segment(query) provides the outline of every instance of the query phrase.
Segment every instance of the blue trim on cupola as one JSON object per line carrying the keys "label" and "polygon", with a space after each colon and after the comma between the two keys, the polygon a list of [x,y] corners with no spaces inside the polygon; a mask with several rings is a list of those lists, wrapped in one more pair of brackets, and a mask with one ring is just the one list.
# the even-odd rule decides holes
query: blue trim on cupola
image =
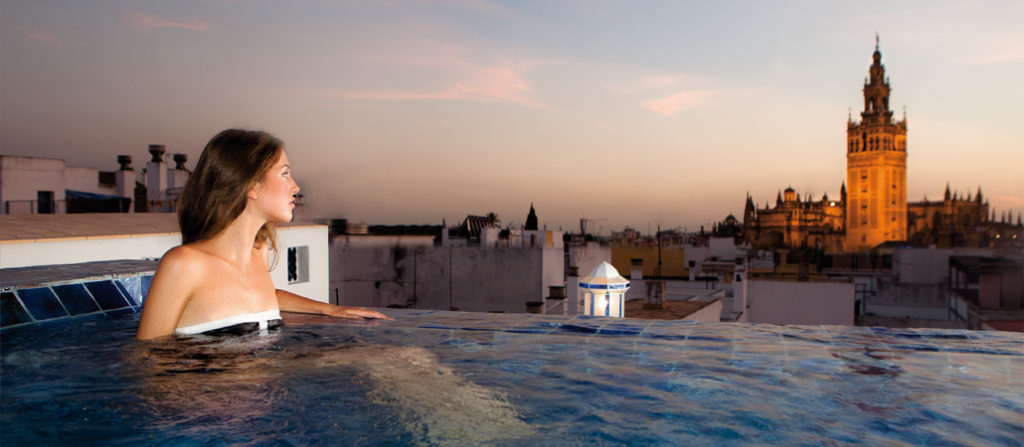
{"label": "blue trim on cupola", "polygon": [[591,284],[580,282],[578,287],[585,289],[601,289],[618,290],[622,290],[627,289],[631,284],[628,282],[624,284]]}

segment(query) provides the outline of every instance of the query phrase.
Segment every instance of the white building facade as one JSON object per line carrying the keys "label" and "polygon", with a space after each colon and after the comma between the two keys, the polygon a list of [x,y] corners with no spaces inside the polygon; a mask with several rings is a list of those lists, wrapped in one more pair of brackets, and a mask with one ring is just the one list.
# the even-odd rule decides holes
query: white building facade
{"label": "white building facade", "polygon": [[[330,257],[330,283],[332,302],[344,305],[375,307],[406,307],[424,309],[519,313],[527,312],[527,303],[548,302],[545,308],[555,313],[576,313],[581,311],[572,299],[564,300],[564,306],[547,299],[553,287],[571,288],[566,276],[566,253],[562,232],[549,230],[511,231],[506,238],[498,238],[498,228],[481,229],[479,242],[470,243],[464,239],[447,237],[441,234],[441,226],[435,235],[395,235],[349,234],[336,236],[331,240]],[[596,244],[592,246],[572,247],[568,259],[592,267],[610,259],[610,250]]]}
{"label": "white building facade", "polygon": [[113,171],[103,171],[96,168],[67,166],[63,159],[5,155],[0,155],[0,214],[62,214],[76,212],[75,207],[69,206],[69,200],[83,196],[98,195],[90,198],[124,199],[124,205],[117,207],[117,211],[130,213],[136,209],[135,199],[136,181],[140,181],[147,191],[147,202],[144,208],[151,211],[162,212],[173,211],[176,200],[191,172],[184,166],[188,158],[183,154],[173,154],[175,165],[171,167],[163,161],[165,149],[163,145],[150,145],[151,158],[143,172],[138,175],[131,166],[132,157],[125,155],[118,156],[119,167]]}
{"label": "white building facade", "polygon": [[[66,215],[0,216],[0,269],[46,265],[69,264],[127,259],[158,259],[168,250],[180,244],[181,238],[177,228],[176,215],[171,213],[116,214],[70,214]],[[328,302],[328,234],[326,225],[293,223],[278,227],[278,251],[276,256],[271,256],[272,266],[271,275],[276,287],[319,301]]]}

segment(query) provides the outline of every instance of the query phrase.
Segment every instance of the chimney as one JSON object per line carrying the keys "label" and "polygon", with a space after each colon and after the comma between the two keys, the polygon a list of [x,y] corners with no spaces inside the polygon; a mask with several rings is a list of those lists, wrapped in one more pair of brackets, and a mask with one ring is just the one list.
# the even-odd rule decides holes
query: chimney
{"label": "chimney", "polygon": [[165,145],[161,145],[151,144],[149,147],[149,151],[152,157],[151,162],[161,163],[163,160],[163,156],[166,151]]}
{"label": "chimney", "polygon": [[[128,155],[117,155],[117,161],[120,165],[120,169],[115,172],[115,192],[117,196],[129,198],[134,202],[135,196],[136,173],[131,166],[132,157]],[[127,210],[122,210],[129,213],[134,213],[135,208],[134,203],[130,203]]]}
{"label": "chimney", "polygon": [[167,172],[166,165],[163,161],[163,156],[166,151],[165,145],[149,145],[149,151],[152,156],[151,160],[147,163],[146,174],[147,200],[151,211],[169,211],[165,198],[167,186]]}
{"label": "chimney", "polygon": [[129,155],[117,155],[117,161],[120,165],[120,170],[125,171],[130,171],[134,169],[131,167],[132,157]]}
{"label": "chimney", "polygon": [[[185,166],[187,159],[187,155],[178,153],[173,155],[173,159],[176,167],[167,169],[167,182],[166,186],[168,190],[177,188],[180,189],[184,186],[190,174],[187,170]],[[176,197],[174,197],[172,201],[176,202]]]}
{"label": "chimney", "polygon": [[570,298],[568,311],[570,315],[577,315],[582,313],[583,305],[582,299],[579,297],[578,290],[579,287],[578,266],[568,266],[566,274],[566,295]]}
{"label": "chimney", "polygon": [[734,278],[732,282],[733,294],[733,314],[742,314],[746,312],[748,307],[748,276],[746,259],[737,257],[735,262],[734,273]]}

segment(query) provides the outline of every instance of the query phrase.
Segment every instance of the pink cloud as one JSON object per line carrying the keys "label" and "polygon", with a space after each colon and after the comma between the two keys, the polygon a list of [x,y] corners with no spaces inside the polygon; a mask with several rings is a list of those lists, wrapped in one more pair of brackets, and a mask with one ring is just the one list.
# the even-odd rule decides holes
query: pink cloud
{"label": "pink cloud", "polygon": [[428,100],[432,99],[515,104],[535,108],[546,108],[547,106],[533,97],[533,89],[525,74],[534,64],[529,62],[511,63],[501,63],[493,65],[479,65],[457,57],[452,56],[433,59],[425,57],[402,59],[390,57],[387,61],[399,65],[438,68],[448,80],[433,88],[428,87],[414,91],[374,90],[353,91],[349,90],[338,90],[327,92],[326,96],[339,99],[396,101],[409,100]]}
{"label": "pink cloud", "polygon": [[196,19],[192,19],[187,22],[179,22],[157,18],[157,17],[150,14],[140,12],[131,14],[127,17],[128,23],[135,30],[141,32],[147,32],[152,29],[157,28],[174,28],[199,31],[207,30],[211,27],[208,22]]}
{"label": "pink cloud", "polygon": [[22,33],[29,39],[38,42],[57,48],[72,48],[82,46],[82,42],[71,42],[58,35],[48,32],[33,26],[15,24],[10,27]]}
{"label": "pink cloud", "polygon": [[494,66],[479,66],[463,61],[460,65],[459,80],[450,85],[446,91],[455,97],[470,100],[504,102],[513,103],[533,107],[543,108],[543,105],[530,97],[533,90],[529,83],[524,77],[524,73],[533,64],[510,64]]}
{"label": "pink cloud", "polygon": [[333,99],[354,100],[371,100],[392,101],[415,100],[438,99],[456,99],[442,93],[423,93],[403,91],[362,91],[334,90],[326,92],[313,92],[307,93],[311,96],[318,96],[322,95]]}
{"label": "pink cloud", "polygon": [[669,96],[653,99],[645,102],[644,106],[649,109],[667,116],[674,116],[677,112],[690,109],[702,103],[703,100],[711,93],[705,90],[691,90],[677,93]]}
{"label": "pink cloud", "polygon": [[68,42],[56,35],[39,31],[31,31],[27,34],[30,39],[50,45],[57,48],[72,48],[80,45],[80,44]]}
{"label": "pink cloud", "polygon": [[967,62],[983,64],[1006,62],[1024,59],[1024,39],[1019,39],[1015,41],[1002,42],[1002,46],[991,45],[986,47],[971,57]]}
{"label": "pink cloud", "polygon": [[1023,205],[1024,205],[1024,199],[1015,196],[1005,195],[993,195],[989,197],[990,205],[994,208],[998,210],[1014,209]]}

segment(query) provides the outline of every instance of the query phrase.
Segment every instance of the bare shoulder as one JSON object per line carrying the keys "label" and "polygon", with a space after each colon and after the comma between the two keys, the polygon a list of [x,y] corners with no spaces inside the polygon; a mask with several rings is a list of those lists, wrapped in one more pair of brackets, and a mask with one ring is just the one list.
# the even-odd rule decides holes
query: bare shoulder
{"label": "bare shoulder", "polygon": [[161,258],[158,269],[168,271],[179,272],[183,273],[188,272],[203,271],[203,265],[209,262],[210,255],[189,245],[181,245],[168,250]]}
{"label": "bare shoulder", "polygon": [[179,290],[189,290],[204,281],[210,271],[212,257],[208,253],[188,245],[182,245],[170,249],[161,257],[154,280],[160,279],[174,283]]}
{"label": "bare shoulder", "polygon": [[173,260],[171,261],[188,260],[194,258],[204,256],[203,252],[190,245],[179,245],[168,250],[160,260]]}
{"label": "bare shoulder", "polygon": [[173,333],[186,306],[189,302],[208,261],[203,259],[210,257],[201,251],[189,246],[178,246],[168,251],[162,256],[144,302],[142,315],[137,335],[138,339],[149,339]]}
{"label": "bare shoulder", "polygon": [[154,278],[154,282],[174,284],[176,289],[183,290],[190,290],[199,279],[203,277],[203,273],[208,271],[209,255],[190,246],[184,245],[175,247],[167,251],[161,258]]}

